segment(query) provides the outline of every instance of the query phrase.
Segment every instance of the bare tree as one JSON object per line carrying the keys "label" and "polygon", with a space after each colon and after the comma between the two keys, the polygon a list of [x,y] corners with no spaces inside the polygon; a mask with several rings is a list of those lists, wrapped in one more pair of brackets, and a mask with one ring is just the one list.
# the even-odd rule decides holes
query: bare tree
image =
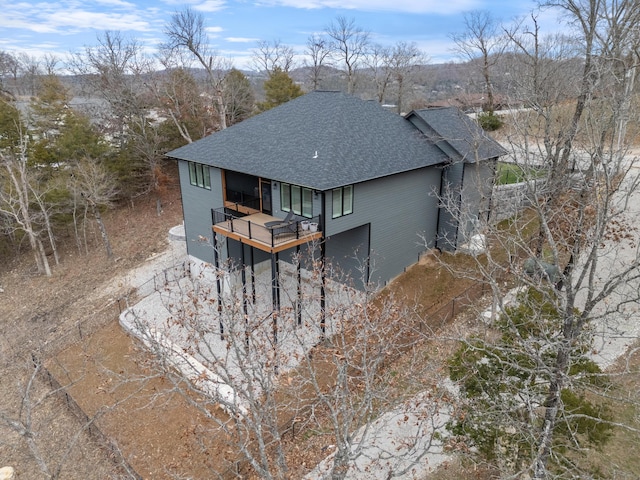
{"label": "bare tree", "polygon": [[[532,16],[533,28],[524,27],[508,34],[522,58],[526,60],[524,87],[516,94],[530,100],[542,132],[542,140],[534,144],[534,148],[540,148],[537,163],[543,162],[549,169],[548,192],[548,204],[550,209],[555,197],[554,193],[564,182],[566,171],[576,165],[571,163],[573,143],[585,132],[583,115],[586,109],[599,103],[593,96],[596,91],[607,92],[602,97],[616,108],[604,114],[611,120],[619,123],[616,132],[620,145],[619,152],[623,151],[621,140],[625,133],[629,116],[619,109],[628,110],[630,92],[635,82],[636,49],[638,38],[634,30],[629,28],[637,19],[638,14],[637,8],[628,8],[626,1],[621,4],[606,2],[602,4],[586,2],[579,5],[570,2],[564,6],[560,3],[548,4],[565,10],[569,23],[578,26],[571,44],[563,38],[561,42],[556,41],[551,44],[539,38],[536,18]],[[567,44],[574,46],[568,53],[581,59],[578,66],[573,59],[558,62],[557,54],[565,54]],[[572,83],[558,83],[558,74],[552,70],[563,64],[567,65],[560,78],[576,78]],[[564,99],[572,99],[571,113],[565,112],[558,103]],[[538,249],[540,255],[544,233],[540,231]],[[570,69],[578,73],[578,79],[566,72]],[[600,56],[595,53],[600,51],[613,53]],[[514,32],[524,32],[528,42],[523,37]],[[559,115],[564,119],[558,124]],[[527,149],[526,155],[531,156],[531,152]],[[597,128],[603,128],[600,121]]]}
{"label": "bare tree", "polygon": [[158,123],[158,95],[156,90],[148,88],[157,84],[154,60],[146,55],[138,42],[125,37],[118,32],[108,31],[98,37],[98,46],[86,47],[84,52],[75,56],[73,60],[73,69],[89,80],[91,88],[107,102],[109,107],[102,112],[101,125],[103,132],[110,142],[118,147],[120,158],[116,167],[121,170],[122,191],[130,198],[152,191],[157,193],[159,178],[163,176],[161,169],[161,138],[157,131]]}
{"label": "bare tree", "polygon": [[93,92],[100,96],[108,103],[110,111],[104,112],[101,121],[103,131],[122,147],[127,143],[129,126],[147,115],[147,109],[148,101],[141,96],[143,91],[141,77],[151,70],[149,59],[143,54],[141,45],[135,40],[124,37],[120,32],[107,31],[97,37],[98,42],[97,46],[87,46],[84,51],[73,56],[71,63],[73,71],[89,81]]}
{"label": "bare tree", "polygon": [[239,70],[232,68],[225,77],[224,84],[225,102],[227,106],[228,122],[230,126],[251,116],[255,111],[256,103],[254,91],[248,78]]}
{"label": "bare tree", "polygon": [[472,11],[464,15],[464,24],[466,31],[459,34],[453,34],[452,38],[456,44],[456,49],[458,53],[469,61],[478,61],[481,75],[483,80],[485,93],[487,97],[483,110],[492,113],[495,108],[494,90],[492,76],[493,68],[499,60],[506,45],[502,37],[502,33],[497,22],[488,11]]}
{"label": "bare tree", "polygon": [[28,138],[26,132],[26,126],[22,121],[19,112],[10,106],[6,106],[14,111],[13,119],[15,123],[13,126],[14,136],[18,144],[8,145],[0,150],[0,214],[11,220],[12,228],[23,232],[27,237],[35,258],[39,272],[51,276],[51,271],[44,247],[40,238],[40,230],[38,221],[39,215],[32,207],[33,200],[32,195],[36,188],[37,180],[33,169],[28,167]]}
{"label": "bare tree", "polygon": [[[19,443],[24,444],[29,455],[37,467],[37,471],[30,471],[25,462],[20,465],[21,474],[31,475],[30,478],[43,478],[50,480],[66,478],[71,474],[79,474],[91,476],[92,472],[82,468],[77,469],[73,463],[79,455],[89,454],[85,429],[91,426],[92,421],[83,426],[79,426],[71,436],[52,439],[50,432],[52,422],[59,422],[68,414],[61,405],[57,405],[56,396],[61,392],[45,387],[40,380],[44,366],[38,362],[27,367],[29,374],[23,378],[12,378],[19,383],[19,403],[5,401],[0,409],[0,431],[3,431],[3,444],[13,444],[12,433],[18,437],[14,447],[17,451],[21,450]],[[15,367],[11,373],[17,374]],[[101,473],[107,473],[101,468]]]}
{"label": "bare tree", "polygon": [[392,79],[390,64],[391,51],[390,48],[378,44],[374,44],[368,49],[368,53],[364,60],[364,62],[371,71],[373,76],[373,80],[376,88],[376,100],[381,104],[384,102],[387,91]]}
{"label": "bare tree", "polygon": [[[191,73],[186,69],[174,65],[171,58],[163,58],[161,62],[165,68],[164,74],[150,76],[144,84],[155,99],[159,115],[170,119],[182,140],[189,143],[203,137],[217,128],[217,114],[210,110],[210,98],[201,92],[201,87]],[[153,119],[149,119],[149,127],[152,126]]]}
{"label": "bare tree", "polygon": [[[504,32],[509,42],[506,50],[503,64],[509,75],[509,101],[514,107],[523,106],[541,113],[551,111],[556,105],[568,101],[577,95],[576,87],[579,83],[579,62],[576,42],[568,35],[558,34],[541,36],[538,17],[532,13],[529,25],[524,18],[516,22]],[[545,122],[550,124],[550,113],[545,113]]]}
{"label": "bare tree", "polygon": [[364,61],[372,72],[376,90],[376,97],[379,103],[383,103],[387,96],[395,95],[397,112],[401,113],[406,103],[406,91],[411,88],[413,82],[417,76],[418,66],[427,62],[427,59],[415,44],[409,44],[405,42],[400,42],[390,47],[375,44],[370,47]]}
{"label": "bare tree", "polygon": [[170,23],[165,28],[164,32],[168,39],[165,48],[170,51],[179,50],[185,50],[193,56],[201,67],[205,70],[210,91],[215,101],[214,107],[218,115],[220,129],[226,129],[226,106],[224,102],[223,87],[224,75],[230,66],[212,50],[207,34],[203,16],[189,8],[185,9],[172,15]]}
{"label": "bare tree", "polygon": [[0,90],[4,92],[10,91],[9,90],[8,78],[10,78],[14,87],[15,87],[17,80],[19,65],[19,63],[15,56],[8,52],[0,51]]}
{"label": "bare tree", "polygon": [[396,93],[396,98],[397,112],[401,114],[406,103],[406,94],[408,89],[412,86],[416,76],[418,66],[427,63],[428,59],[418,48],[415,43],[398,42],[390,50],[388,54],[388,70],[394,82],[394,86]]}
{"label": "bare tree", "polygon": [[356,82],[356,73],[358,68],[366,53],[369,46],[369,32],[355,25],[355,19],[348,19],[339,15],[336,19],[325,28],[325,32],[330,39],[330,47],[337,61],[343,64],[346,70],[348,86],[347,93],[352,94],[354,93]]}
{"label": "bare tree", "polygon": [[294,65],[295,52],[293,48],[284,44],[279,40],[274,40],[271,42],[265,40],[261,40],[253,51],[252,58],[254,66],[258,72],[264,72],[270,77],[276,69],[288,73]]}
{"label": "bare tree", "polygon": [[45,74],[49,76],[53,76],[57,74],[57,67],[60,62],[60,58],[55,55],[50,53],[46,53],[43,57],[43,59]]}
{"label": "bare tree", "polygon": [[119,192],[114,178],[98,160],[85,158],[77,161],[74,167],[74,172],[69,181],[69,187],[74,199],[74,218],[76,218],[75,207],[79,206],[83,207],[84,224],[86,224],[87,213],[91,213],[96,221],[105,249],[108,258],[113,259],[113,253],[108,234],[101,215],[100,209],[112,207],[115,198]]}
{"label": "bare tree", "polygon": [[330,65],[329,63],[331,52],[327,40],[322,36],[318,34],[312,34],[307,39],[305,52],[308,60],[305,57],[305,64],[309,69],[309,74],[312,90],[318,90],[320,86],[322,78],[322,73],[325,68]]}

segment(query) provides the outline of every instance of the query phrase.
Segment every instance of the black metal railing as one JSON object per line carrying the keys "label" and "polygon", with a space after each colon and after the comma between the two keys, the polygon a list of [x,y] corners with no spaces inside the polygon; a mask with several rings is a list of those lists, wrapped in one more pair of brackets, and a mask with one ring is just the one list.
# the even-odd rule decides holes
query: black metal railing
{"label": "black metal railing", "polygon": [[236,212],[242,216],[257,212],[259,212],[261,207],[259,198],[251,197],[253,198],[245,199],[242,201],[235,201],[227,199],[225,205],[227,209],[232,210]]}
{"label": "black metal railing", "polygon": [[214,226],[220,226],[231,233],[237,234],[250,239],[255,240],[272,247],[278,246],[293,240],[298,240],[305,237],[320,231],[320,216],[309,218],[300,217],[287,221],[283,220],[277,223],[269,222],[268,226],[246,219],[249,217],[225,207],[218,209],[212,209],[212,220]]}

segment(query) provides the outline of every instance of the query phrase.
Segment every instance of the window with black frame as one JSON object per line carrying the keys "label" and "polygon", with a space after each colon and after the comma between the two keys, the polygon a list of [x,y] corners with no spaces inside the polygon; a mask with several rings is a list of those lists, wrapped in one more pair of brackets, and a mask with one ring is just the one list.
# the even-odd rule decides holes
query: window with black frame
{"label": "window with black frame", "polygon": [[211,186],[210,171],[209,166],[197,163],[192,162],[188,162],[190,184],[194,186],[211,190]]}
{"label": "window with black frame", "polygon": [[280,198],[281,202],[281,210],[287,212],[291,211],[295,214],[308,218],[313,218],[313,191],[308,188],[281,182]]}
{"label": "window with black frame", "polygon": [[336,218],[353,213],[353,186],[351,185],[333,189],[332,194],[332,218]]}

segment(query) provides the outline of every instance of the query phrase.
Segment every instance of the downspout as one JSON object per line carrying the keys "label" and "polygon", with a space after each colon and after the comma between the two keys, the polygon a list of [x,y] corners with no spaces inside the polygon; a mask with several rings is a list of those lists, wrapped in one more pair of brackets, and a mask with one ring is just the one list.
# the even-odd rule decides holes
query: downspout
{"label": "downspout", "polygon": [[440,229],[441,217],[443,210],[442,201],[444,177],[446,171],[446,167],[441,169],[440,181],[440,185],[438,194],[439,202],[438,212],[436,226],[436,236],[434,245],[437,250],[442,250],[439,245],[440,237]]}
{"label": "downspout", "polygon": [[464,158],[462,161],[462,166],[461,179],[459,187],[459,192],[457,200],[458,213],[458,218],[455,223],[455,237],[454,251],[458,249],[458,241],[461,218],[463,212],[462,210],[464,181],[466,172]]}
{"label": "downspout", "polygon": [[[188,172],[188,166],[187,162],[183,160],[179,160],[174,158],[164,156],[167,158],[177,161],[180,185],[180,194],[182,199],[182,180],[180,164],[185,164]],[[186,240],[185,206],[185,202],[181,201],[182,216],[183,220],[183,225],[185,229],[185,242],[187,249],[187,255],[189,255],[188,248],[189,244]],[[211,171],[210,174],[210,182],[211,180]]]}

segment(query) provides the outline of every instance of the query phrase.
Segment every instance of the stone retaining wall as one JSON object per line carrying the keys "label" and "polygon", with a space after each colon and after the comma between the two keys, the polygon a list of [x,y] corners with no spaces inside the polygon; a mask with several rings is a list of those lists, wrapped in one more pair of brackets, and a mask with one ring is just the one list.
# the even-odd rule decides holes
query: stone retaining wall
{"label": "stone retaining wall", "polygon": [[532,204],[531,200],[533,193],[542,189],[546,182],[545,178],[526,182],[511,184],[494,186],[492,196],[491,218],[492,222],[496,223],[511,217],[520,210],[529,206]]}

